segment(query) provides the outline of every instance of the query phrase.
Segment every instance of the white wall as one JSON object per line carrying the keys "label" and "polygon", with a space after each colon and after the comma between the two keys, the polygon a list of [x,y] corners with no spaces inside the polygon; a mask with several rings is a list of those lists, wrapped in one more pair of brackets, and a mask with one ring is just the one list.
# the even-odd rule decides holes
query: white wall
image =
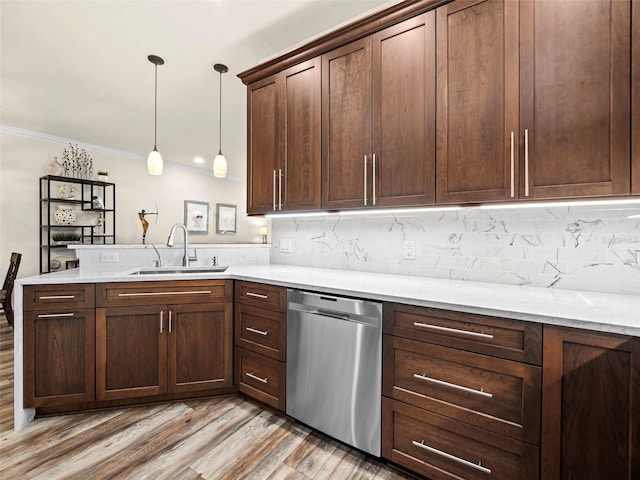
{"label": "white wall", "polygon": [[[166,162],[163,176],[152,176],[147,173],[145,162],[87,150],[93,159],[94,170],[109,170],[109,181],[116,183],[116,243],[141,244],[142,229],[138,214],[140,210],[154,211],[156,201],[160,214],[156,225],[154,216],[147,217],[150,223],[146,242],[165,243],[171,226],[175,223],[183,223],[184,200],[195,200],[209,203],[210,213],[209,234],[191,234],[190,243],[260,243],[259,226],[267,223],[264,219],[246,217],[245,183],[226,179],[219,179],[190,168]],[[46,166],[52,156],[60,156],[66,145],[2,132],[0,136],[0,274],[6,271],[11,251],[17,251],[23,254],[19,277],[34,275],[39,273],[39,219],[39,177],[46,175]],[[237,235],[215,234],[215,203],[237,204]],[[244,161],[244,155],[234,155],[240,161]],[[180,235],[176,241],[182,242]]]}

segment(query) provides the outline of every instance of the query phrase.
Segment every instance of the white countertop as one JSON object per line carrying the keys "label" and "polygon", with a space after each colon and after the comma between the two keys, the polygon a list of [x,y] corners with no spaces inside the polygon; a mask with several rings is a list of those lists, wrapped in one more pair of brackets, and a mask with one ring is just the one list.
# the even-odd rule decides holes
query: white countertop
{"label": "white countertop", "polygon": [[114,267],[99,270],[73,269],[18,280],[19,284],[88,283],[221,278],[253,281],[288,287],[364,298],[504,317],[515,319],[580,328],[598,331],[640,336],[640,295],[627,295],[524,286],[519,286],[352,271],[278,265],[244,265],[232,266],[222,273],[143,275],[129,275],[137,269],[129,267]]}

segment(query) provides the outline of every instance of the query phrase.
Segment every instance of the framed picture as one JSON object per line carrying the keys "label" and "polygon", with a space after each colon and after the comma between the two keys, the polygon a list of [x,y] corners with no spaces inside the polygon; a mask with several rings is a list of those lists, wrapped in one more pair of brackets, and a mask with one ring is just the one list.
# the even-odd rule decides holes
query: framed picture
{"label": "framed picture", "polygon": [[189,200],[185,200],[184,205],[184,223],[189,233],[200,233],[204,234],[208,233],[209,215],[209,203]]}
{"label": "framed picture", "polygon": [[224,204],[216,204],[216,216],[217,220],[216,233],[225,234],[236,234],[236,205]]}

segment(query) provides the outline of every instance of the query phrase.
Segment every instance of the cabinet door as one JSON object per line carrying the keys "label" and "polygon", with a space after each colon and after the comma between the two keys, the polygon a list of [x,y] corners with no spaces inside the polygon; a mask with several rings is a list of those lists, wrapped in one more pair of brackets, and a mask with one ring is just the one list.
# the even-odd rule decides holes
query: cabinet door
{"label": "cabinet door", "polygon": [[638,338],[617,336],[545,325],[544,332],[542,419],[542,479],[575,479],[598,478],[623,479],[640,478],[640,343]]}
{"label": "cabinet door", "polygon": [[519,2],[496,0],[458,0],[437,9],[438,116],[437,121],[437,203],[454,203],[500,201],[517,196],[517,158],[518,104],[518,18]]}
{"label": "cabinet door", "polygon": [[61,405],[94,400],[94,374],[95,370],[94,357],[94,309],[70,309],[64,310],[33,312],[24,312],[24,407],[35,407]]}
{"label": "cabinet door", "polygon": [[278,188],[278,202],[282,204],[282,210],[295,211],[320,209],[321,155],[321,63],[319,57],[290,68],[282,73],[283,99],[283,110],[284,160],[279,169],[282,175]]}
{"label": "cabinet door", "polygon": [[186,392],[231,387],[233,382],[232,327],[232,305],[228,303],[188,305],[170,306],[168,322],[169,341],[168,368],[170,392]]}
{"label": "cabinet door", "polygon": [[365,187],[368,179],[365,164],[371,165],[370,151],[371,147],[371,37],[367,37],[330,52],[322,56],[322,140],[323,169],[322,186],[322,206],[329,209],[350,208],[367,206],[370,202],[371,191]]}
{"label": "cabinet door", "polygon": [[281,125],[279,115],[279,87],[276,81],[277,77],[275,75],[259,81],[248,87],[247,110],[247,133],[248,137],[247,176],[247,209],[249,214],[257,214],[275,211],[277,182],[276,176],[280,160],[280,133]]}
{"label": "cabinet door", "polygon": [[520,7],[521,48],[520,55],[521,109],[521,197],[536,198],[560,198],[630,194],[630,68],[631,8],[629,0],[597,0],[576,3],[559,0],[521,2]]}
{"label": "cabinet door", "polygon": [[632,142],[632,194],[640,195],[640,6],[637,2],[632,5],[632,73],[632,132],[631,136]]}
{"label": "cabinet door", "polygon": [[167,356],[168,312],[165,306],[148,306],[101,308],[96,308],[96,396],[98,400],[106,400],[154,395],[167,393]]}
{"label": "cabinet door", "polygon": [[435,198],[435,12],[432,11],[383,30],[372,36],[373,68],[373,113],[372,180],[372,205],[383,206],[404,206],[434,204]]}

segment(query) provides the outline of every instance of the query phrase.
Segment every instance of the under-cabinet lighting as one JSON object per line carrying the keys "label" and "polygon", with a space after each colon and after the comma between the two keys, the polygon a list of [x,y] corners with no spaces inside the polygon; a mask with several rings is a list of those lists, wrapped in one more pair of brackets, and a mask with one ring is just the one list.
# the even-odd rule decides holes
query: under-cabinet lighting
{"label": "under-cabinet lighting", "polygon": [[294,213],[274,214],[276,213],[270,214],[265,214],[265,218],[290,218],[297,217],[295,218],[302,217],[312,217],[331,216],[336,215],[337,212],[319,211],[321,212],[312,212]]}
{"label": "under-cabinet lighting", "polygon": [[340,216],[359,215],[389,215],[411,213],[441,212],[448,211],[458,211],[463,209],[465,207],[453,206],[448,207],[436,207],[414,208],[390,209],[377,209],[355,210],[350,210],[337,212]]}
{"label": "under-cabinet lighting", "polygon": [[499,209],[513,209],[536,208],[561,207],[590,206],[640,206],[640,199],[627,199],[623,200],[605,200],[583,201],[567,201],[545,202],[520,203],[498,204],[494,204],[480,205],[479,208],[484,210]]}

